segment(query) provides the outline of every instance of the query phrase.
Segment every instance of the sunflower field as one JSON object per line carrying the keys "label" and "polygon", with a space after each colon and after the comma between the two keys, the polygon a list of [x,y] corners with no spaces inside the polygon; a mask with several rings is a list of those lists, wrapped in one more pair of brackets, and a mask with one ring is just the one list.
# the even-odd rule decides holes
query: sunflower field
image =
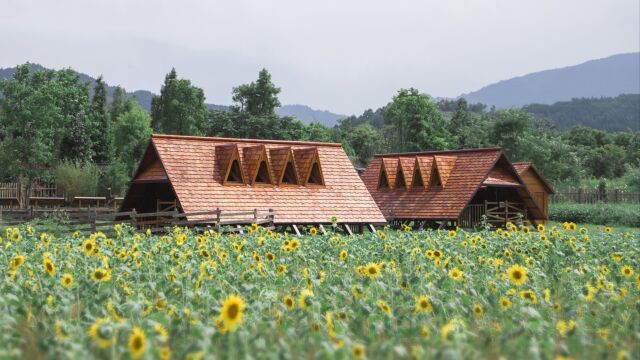
{"label": "sunflower field", "polygon": [[474,232],[385,230],[355,236],[333,233],[323,236],[312,227],[304,237],[275,233],[253,225],[242,234],[224,234],[176,228],[162,236],[146,234],[122,225],[107,233],[44,233],[33,227],[6,228],[0,242],[0,358],[135,358],[184,359],[235,358],[282,359],[319,358],[568,359],[639,359],[640,347],[640,233],[604,228],[586,229],[569,222],[557,227],[536,229],[511,225],[505,230]]}

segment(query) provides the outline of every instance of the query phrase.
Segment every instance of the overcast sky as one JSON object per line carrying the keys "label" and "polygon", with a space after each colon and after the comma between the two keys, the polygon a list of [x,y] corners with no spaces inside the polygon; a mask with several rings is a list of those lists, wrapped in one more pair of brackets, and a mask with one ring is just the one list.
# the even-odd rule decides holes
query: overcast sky
{"label": "overcast sky", "polygon": [[577,64],[591,59],[640,50],[640,0],[441,0],[435,1],[313,0],[146,1],[124,0],[97,1],[81,0],[0,0],[0,67],[10,67],[28,61],[54,68],[70,67],[93,76],[102,74],[110,85],[120,84],[129,91],[144,89],[158,92],[165,75],[172,67],[204,90],[209,103],[230,104],[232,86],[254,80],[262,67],[266,67],[282,90],[280,98],[283,104],[299,103],[344,114],[360,113],[366,108],[376,108],[387,103],[400,87],[414,87],[434,96],[454,97],[497,81],[536,71]]}

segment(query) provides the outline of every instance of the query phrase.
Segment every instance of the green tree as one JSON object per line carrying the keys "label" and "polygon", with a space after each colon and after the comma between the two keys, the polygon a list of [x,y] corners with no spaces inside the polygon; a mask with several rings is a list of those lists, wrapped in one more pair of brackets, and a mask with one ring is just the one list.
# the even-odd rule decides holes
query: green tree
{"label": "green tree", "polygon": [[60,89],[55,80],[56,72],[47,70],[31,73],[29,64],[19,65],[12,80],[0,80],[0,92],[4,95],[0,102],[0,126],[2,137],[0,144],[0,158],[2,165],[1,170],[4,178],[17,179],[27,187],[27,195],[33,180],[44,177],[47,173],[47,169],[54,163],[64,128],[63,123],[65,119],[61,114],[61,110],[56,99],[59,93]]}
{"label": "green tree", "polygon": [[607,145],[590,150],[585,158],[585,166],[593,177],[598,177],[613,178],[622,176],[624,172],[624,165],[623,161],[625,154],[625,150],[617,145],[611,144],[605,144]]}
{"label": "green tree", "polygon": [[363,164],[367,164],[373,157],[377,153],[381,153],[383,149],[383,141],[382,136],[371,124],[364,124],[354,127],[347,136],[347,141],[350,148],[352,148],[358,159]]}
{"label": "green tree", "polygon": [[493,115],[489,137],[494,144],[502,148],[512,159],[517,161],[525,159],[527,150],[522,144],[525,135],[531,133],[533,129],[532,122],[532,115],[515,109],[499,110]]}
{"label": "green tree", "polygon": [[447,149],[451,144],[452,138],[448,129],[446,120],[436,105],[427,95],[421,94],[415,89],[400,89],[390,103],[386,106],[384,114],[386,137],[392,152],[435,150]]}
{"label": "green tree", "polygon": [[112,124],[116,123],[117,119],[121,114],[130,110],[131,108],[131,102],[127,98],[125,90],[121,87],[117,86],[114,91],[112,96],[112,100],[109,106],[109,116]]}
{"label": "green tree", "polygon": [[178,79],[174,68],[166,75],[164,84],[161,88],[160,95],[152,98],[151,108],[152,126],[155,131],[168,134],[193,135],[201,135],[205,133],[207,125],[207,116],[208,112],[205,103],[205,98],[203,90],[197,87],[192,85],[190,81],[185,79]]}
{"label": "green tree", "polygon": [[56,86],[56,102],[63,118],[62,122],[57,125],[63,125],[65,129],[64,134],[60,148],[60,159],[75,162],[90,162],[94,156],[92,137],[93,128],[91,120],[89,93],[89,87],[87,83],[81,82],[78,74],[71,69],[66,69],[56,72],[55,82]]}
{"label": "green tree", "polygon": [[259,73],[257,81],[235,87],[232,92],[233,96],[232,99],[237,104],[231,108],[238,112],[244,112],[252,116],[269,116],[275,114],[275,109],[281,105],[278,96],[281,89],[275,86],[271,80],[271,75],[264,67]]}
{"label": "green tree", "polygon": [[474,114],[468,109],[468,105],[465,99],[459,99],[455,104],[455,110],[449,124],[449,130],[455,140],[455,147],[460,149],[467,148],[479,148],[485,143],[487,125],[486,120]]}
{"label": "green tree", "polygon": [[114,162],[120,162],[126,165],[126,171],[131,176],[135,170],[135,167],[142,157],[152,132],[151,125],[151,120],[149,114],[137,105],[137,103],[133,103],[130,110],[120,115],[115,123],[112,127],[111,136]]}
{"label": "green tree", "polygon": [[106,163],[109,159],[109,129],[111,125],[109,115],[107,111],[107,89],[102,76],[99,76],[95,83],[93,95],[91,102],[92,130],[91,128],[94,156],[93,161],[99,163]]}

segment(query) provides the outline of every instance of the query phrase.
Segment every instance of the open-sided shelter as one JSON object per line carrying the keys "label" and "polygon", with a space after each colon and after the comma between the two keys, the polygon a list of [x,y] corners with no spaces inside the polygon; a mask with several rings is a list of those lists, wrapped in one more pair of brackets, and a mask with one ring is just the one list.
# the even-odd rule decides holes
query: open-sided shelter
{"label": "open-sided shelter", "polygon": [[548,182],[541,174],[533,164],[529,162],[520,162],[512,164],[528,189],[537,205],[542,209],[544,216],[543,222],[548,219],[548,201],[549,195],[554,194],[555,191]]}
{"label": "open-sided shelter", "polygon": [[441,226],[459,226],[465,228],[478,227],[484,214],[493,226],[501,226],[510,221],[515,223],[520,218],[534,224],[545,218],[545,214],[534,200],[532,194],[507,157],[500,148],[481,149],[376,155],[362,175],[362,179],[386,218],[395,225],[412,223],[414,227]]}
{"label": "open-sided shelter", "polygon": [[385,224],[385,219],[354,168],[340,144],[328,143],[217,138],[167,135],[153,135],[121,207],[121,211],[152,212],[174,210],[185,213],[212,211],[218,209],[224,212],[266,211],[272,208],[275,212],[275,224],[279,226],[329,224],[334,216],[340,224],[346,224],[359,230],[370,224]]}

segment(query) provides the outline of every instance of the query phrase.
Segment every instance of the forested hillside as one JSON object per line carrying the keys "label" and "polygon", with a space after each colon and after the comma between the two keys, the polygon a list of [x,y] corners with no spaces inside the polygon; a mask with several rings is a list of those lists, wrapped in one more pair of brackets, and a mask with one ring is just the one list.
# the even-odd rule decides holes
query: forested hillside
{"label": "forested hillside", "polygon": [[260,71],[256,81],[231,88],[234,104],[222,110],[208,107],[202,90],[172,70],[166,75],[157,95],[151,98],[150,112],[146,111],[121,88],[115,88],[109,102],[107,86],[101,77],[92,85],[70,69],[58,71],[41,69],[34,71],[28,63],[19,67],[11,79],[0,80],[0,92],[5,95],[0,104],[0,181],[29,181],[82,182],[87,185],[85,195],[111,188],[114,193],[122,193],[139,160],[152,132],[171,134],[316,141],[340,143],[357,166],[364,166],[376,153],[437,150],[499,146],[503,148],[513,161],[532,161],[550,181],[573,181],[590,178],[640,178],[640,131],[608,132],[579,126],[560,133],[549,121],[535,117],[532,113],[516,109],[503,110],[487,109],[483,104],[469,104],[464,100],[435,100],[413,88],[398,90],[386,105],[376,110],[367,110],[361,115],[338,120],[338,126],[327,127],[317,123],[308,124],[289,116],[278,116],[280,88],[276,86],[267,70]]}
{"label": "forested hillside", "polygon": [[572,127],[578,125],[609,131],[624,131],[628,129],[635,131],[640,131],[640,94],[627,94],[611,98],[581,98],[563,102],[558,102],[551,105],[539,104],[532,104],[523,107],[523,110],[531,113],[540,118],[548,120],[555,124],[559,130],[567,130]]}

